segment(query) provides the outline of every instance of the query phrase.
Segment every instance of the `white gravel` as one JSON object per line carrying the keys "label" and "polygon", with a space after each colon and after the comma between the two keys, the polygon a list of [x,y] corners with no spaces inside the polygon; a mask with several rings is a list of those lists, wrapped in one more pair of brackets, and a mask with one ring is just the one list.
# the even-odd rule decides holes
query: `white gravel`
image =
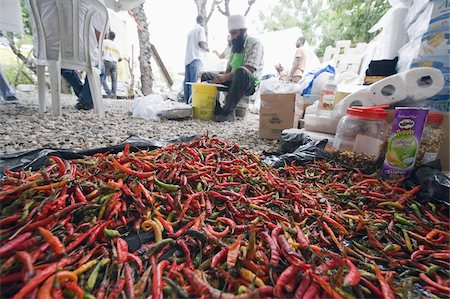
{"label": "white gravel", "polygon": [[150,121],[131,117],[132,100],[113,100],[105,99],[106,116],[101,120],[93,111],[79,111],[75,109],[76,97],[71,95],[61,95],[63,116],[57,118],[51,114],[51,96],[47,93],[48,108],[46,113],[38,114],[38,97],[36,92],[23,92],[17,91],[17,97],[21,100],[16,103],[11,103],[0,100],[0,154],[44,148],[60,148],[67,149],[71,148],[88,149],[118,144],[131,135],[137,135],[143,138],[155,141],[164,141],[184,136],[201,135],[207,132],[211,135],[216,135],[220,138],[236,142],[241,146],[257,152],[278,150],[278,146],[276,141],[258,139],[258,116],[250,113],[243,119],[239,119],[233,123],[219,123],[194,119],[178,121],[167,120],[159,121]]}

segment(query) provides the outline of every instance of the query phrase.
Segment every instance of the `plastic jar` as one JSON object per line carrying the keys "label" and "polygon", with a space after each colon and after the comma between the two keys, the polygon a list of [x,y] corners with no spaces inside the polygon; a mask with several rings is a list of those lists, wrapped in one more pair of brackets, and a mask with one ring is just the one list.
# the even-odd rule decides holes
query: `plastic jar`
{"label": "plastic jar", "polygon": [[350,167],[357,168],[365,174],[371,174],[377,171],[381,166],[384,160],[386,148],[387,129],[388,125],[386,120],[388,113],[379,107],[353,107],[347,109],[347,115],[342,118],[338,124],[335,138],[333,144],[333,157],[339,162]]}
{"label": "plastic jar", "polygon": [[444,131],[441,127],[443,120],[443,115],[438,113],[428,113],[427,121],[422,135],[422,139],[417,156],[416,161],[416,165],[426,164],[437,159],[437,155],[444,140]]}

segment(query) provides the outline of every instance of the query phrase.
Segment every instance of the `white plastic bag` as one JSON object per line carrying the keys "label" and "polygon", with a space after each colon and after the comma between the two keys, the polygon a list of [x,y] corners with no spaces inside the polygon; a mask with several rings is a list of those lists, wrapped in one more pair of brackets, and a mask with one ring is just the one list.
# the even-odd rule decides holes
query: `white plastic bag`
{"label": "white plastic bag", "polygon": [[298,84],[286,81],[276,79],[275,77],[272,77],[266,80],[262,80],[260,88],[260,94],[276,94],[295,93],[299,93],[301,89],[300,88]]}
{"label": "white plastic bag", "polygon": [[164,100],[162,96],[158,94],[153,94],[147,96],[136,98],[133,103],[132,110],[133,112],[132,116],[149,120],[158,121],[162,119],[177,119],[190,117],[191,113],[191,109],[190,105],[185,104],[176,102],[169,100]]}

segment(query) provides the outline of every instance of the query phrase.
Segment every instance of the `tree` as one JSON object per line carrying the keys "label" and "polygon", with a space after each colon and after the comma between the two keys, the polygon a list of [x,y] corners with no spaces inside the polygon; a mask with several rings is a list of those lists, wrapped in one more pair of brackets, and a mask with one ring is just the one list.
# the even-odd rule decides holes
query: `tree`
{"label": "tree", "polygon": [[138,30],[139,45],[140,49],[140,54],[138,58],[140,66],[141,80],[141,90],[144,96],[152,93],[153,81],[153,74],[151,64],[152,51],[151,50],[150,36],[148,26],[147,17],[146,17],[143,4],[142,4],[128,12],[135,20],[137,24]]}
{"label": "tree", "polygon": [[213,13],[216,6],[217,1],[215,0],[213,0],[209,10],[207,14],[207,4],[208,0],[194,0],[195,3],[197,7],[197,11],[198,15],[203,17],[205,21],[205,25],[204,25],[206,36],[208,36],[208,27],[207,25]]}
{"label": "tree", "polygon": [[368,31],[373,25],[377,23],[384,13],[388,10],[390,6],[387,0],[335,0],[331,1],[323,0],[280,0],[280,3],[273,8],[269,14],[260,13],[260,18],[263,23],[265,30],[270,31],[279,30],[297,26],[301,29],[306,38],[311,45],[317,47],[317,55],[322,56],[326,46],[330,45],[334,45],[337,40],[342,40],[346,39],[350,40],[355,44],[359,42],[368,42],[374,37],[376,33],[368,33]]}
{"label": "tree", "polygon": [[[230,0],[212,0],[210,8],[207,14],[207,6],[208,0],[194,0],[197,7],[197,11],[200,16],[204,17],[205,21],[205,29],[207,37],[208,33],[207,25],[215,9],[216,8],[223,15],[227,17],[231,16],[230,9]],[[243,15],[247,16],[252,6],[257,0],[248,0],[248,6]]]}

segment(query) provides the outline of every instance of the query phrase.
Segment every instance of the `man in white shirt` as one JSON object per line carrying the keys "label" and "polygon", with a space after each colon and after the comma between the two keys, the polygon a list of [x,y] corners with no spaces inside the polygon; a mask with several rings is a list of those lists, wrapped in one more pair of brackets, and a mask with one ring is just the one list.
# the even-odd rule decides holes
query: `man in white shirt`
{"label": "man in white shirt", "polygon": [[[120,54],[117,44],[114,42],[115,36],[114,32],[110,31],[108,34],[108,38],[103,41],[103,57],[104,67],[102,79],[102,84],[105,91],[110,98],[115,99],[117,98],[116,92],[117,86],[117,63],[121,61]],[[111,75],[111,90],[105,80],[107,75]]]}
{"label": "man in white shirt", "polygon": [[196,24],[195,28],[190,31],[187,38],[187,42],[185,60],[185,69],[184,92],[184,98],[186,103],[189,104],[192,91],[191,85],[187,84],[189,82],[196,82],[197,80],[203,52],[207,52],[208,50],[206,43],[206,35],[204,27],[204,19],[202,16],[198,16],[196,20],[197,24]]}

